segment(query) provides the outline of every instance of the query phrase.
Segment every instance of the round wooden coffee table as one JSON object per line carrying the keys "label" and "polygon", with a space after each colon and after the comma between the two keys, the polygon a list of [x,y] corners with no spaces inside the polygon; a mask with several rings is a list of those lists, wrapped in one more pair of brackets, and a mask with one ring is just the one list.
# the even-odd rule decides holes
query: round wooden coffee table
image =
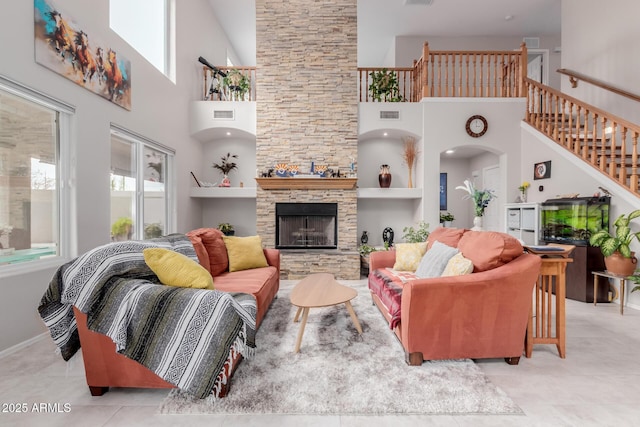
{"label": "round wooden coffee table", "polygon": [[315,308],[332,306],[344,303],[358,332],[362,335],[362,329],[355,312],[350,301],[357,296],[357,291],[341,284],[336,281],[332,273],[316,273],[308,276],[300,281],[293,289],[290,295],[290,300],[292,304],[299,307],[294,318],[294,322],[298,322],[301,311],[302,313],[302,319],[295,347],[295,353],[299,352],[310,308]]}

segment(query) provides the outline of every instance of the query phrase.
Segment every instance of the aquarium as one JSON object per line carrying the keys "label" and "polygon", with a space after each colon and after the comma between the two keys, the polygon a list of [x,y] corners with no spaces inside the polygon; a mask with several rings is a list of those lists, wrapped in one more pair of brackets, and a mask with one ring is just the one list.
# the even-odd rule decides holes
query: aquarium
{"label": "aquarium", "polygon": [[541,214],[540,228],[541,238],[544,242],[564,243],[576,245],[587,245],[591,234],[601,229],[609,229],[609,219],[610,197],[582,197],[580,198],[569,198],[551,199],[542,203],[540,208]]}

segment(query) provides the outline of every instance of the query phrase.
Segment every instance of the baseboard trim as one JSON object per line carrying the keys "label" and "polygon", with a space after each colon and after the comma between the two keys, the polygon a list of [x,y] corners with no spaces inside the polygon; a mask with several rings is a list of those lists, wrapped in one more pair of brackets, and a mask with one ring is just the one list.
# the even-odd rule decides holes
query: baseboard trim
{"label": "baseboard trim", "polygon": [[48,332],[44,332],[36,336],[27,340],[17,344],[2,351],[0,351],[0,360],[16,352],[21,350],[30,345],[47,338],[50,334]]}

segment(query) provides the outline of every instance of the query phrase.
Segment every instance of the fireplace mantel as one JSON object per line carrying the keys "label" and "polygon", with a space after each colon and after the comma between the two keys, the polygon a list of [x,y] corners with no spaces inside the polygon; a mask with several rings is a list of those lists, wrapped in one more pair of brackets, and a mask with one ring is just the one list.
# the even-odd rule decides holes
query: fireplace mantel
{"label": "fireplace mantel", "polygon": [[265,190],[273,190],[292,189],[296,190],[315,189],[354,189],[358,178],[283,178],[277,177],[275,178],[255,178],[258,185]]}

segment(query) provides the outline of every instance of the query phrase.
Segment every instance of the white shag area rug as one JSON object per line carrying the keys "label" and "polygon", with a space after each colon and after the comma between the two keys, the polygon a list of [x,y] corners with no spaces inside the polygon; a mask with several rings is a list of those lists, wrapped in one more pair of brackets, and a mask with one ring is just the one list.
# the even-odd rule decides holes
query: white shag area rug
{"label": "white shag area rug", "polygon": [[482,371],[470,360],[455,360],[426,362],[421,366],[407,366],[402,348],[377,308],[372,302],[365,280],[340,282],[358,290],[358,296],[351,302],[363,328],[363,335],[358,334],[344,305],[333,307],[311,309],[299,354],[293,352],[300,323],[293,323],[296,309],[289,301],[289,293],[296,281],[284,281],[257,334],[257,353],[255,358],[242,361],[233,377],[229,395],[221,399],[208,398],[200,400],[178,390],[172,390],[160,407],[160,414],[332,414],[336,415],[411,414],[523,414],[522,410],[501,390],[491,383]]}

